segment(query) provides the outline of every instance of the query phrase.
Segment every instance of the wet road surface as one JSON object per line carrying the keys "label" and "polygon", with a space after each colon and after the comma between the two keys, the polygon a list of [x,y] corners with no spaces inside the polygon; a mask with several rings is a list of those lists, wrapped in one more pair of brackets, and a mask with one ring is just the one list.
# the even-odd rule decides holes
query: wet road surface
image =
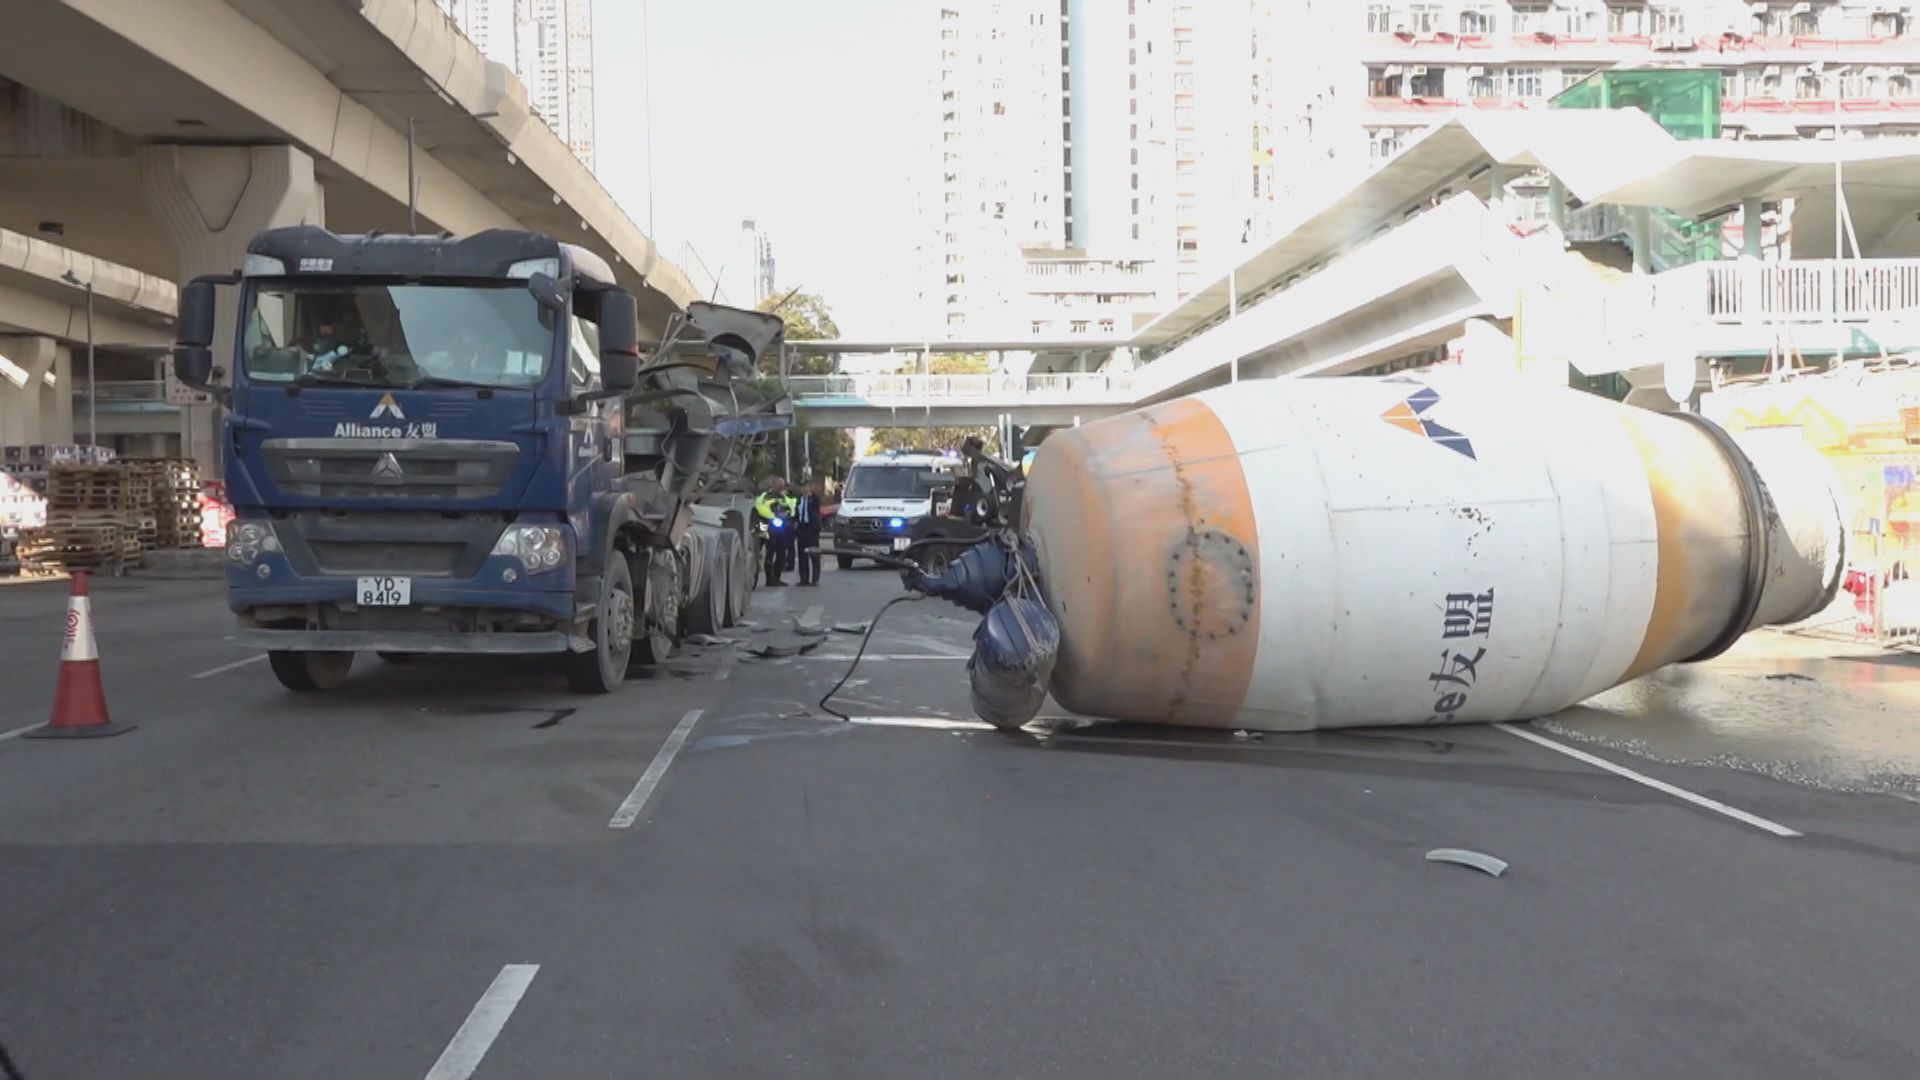
{"label": "wet road surface", "polygon": [[[1665,672],[1538,725],[1265,737],[1108,725],[1006,735],[965,726],[966,615],[928,601],[891,611],[838,704],[862,723],[841,723],[814,708],[855,647],[843,634],[804,657],[758,661],[700,649],[609,699],[574,698],[538,663],[363,664],[340,694],[295,698],[233,646],[214,582],[102,582],[94,604],[111,705],[138,732],[83,744],[0,740],[0,1039],[27,1077],[1213,1076],[1905,1076],[1920,1069],[1919,995],[1920,806],[1910,801],[1920,757],[1919,668],[1825,643],[1766,636],[1701,669]],[[0,735],[45,717],[64,597],[56,587],[0,589]],[[825,621],[867,618],[893,591],[889,575],[856,571],[755,598],[763,625],[817,604]],[[1512,864],[1501,879],[1422,858],[1436,846],[1483,850]]]}

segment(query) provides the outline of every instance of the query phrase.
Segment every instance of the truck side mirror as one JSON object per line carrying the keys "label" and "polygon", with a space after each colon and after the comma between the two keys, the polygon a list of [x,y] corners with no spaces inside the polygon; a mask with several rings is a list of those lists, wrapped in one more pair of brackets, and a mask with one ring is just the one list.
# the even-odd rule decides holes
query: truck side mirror
{"label": "truck side mirror", "polygon": [[211,345],[213,341],[216,315],[216,285],[231,280],[226,278],[199,277],[192,280],[178,293],[174,366],[175,376],[184,384],[205,389],[211,383],[213,363]]}
{"label": "truck side mirror", "polygon": [[630,293],[619,290],[609,290],[599,296],[598,334],[601,353],[601,378],[603,387],[608,391],[623,394],[632,391],[638,383],[639,360],[637,303]]}

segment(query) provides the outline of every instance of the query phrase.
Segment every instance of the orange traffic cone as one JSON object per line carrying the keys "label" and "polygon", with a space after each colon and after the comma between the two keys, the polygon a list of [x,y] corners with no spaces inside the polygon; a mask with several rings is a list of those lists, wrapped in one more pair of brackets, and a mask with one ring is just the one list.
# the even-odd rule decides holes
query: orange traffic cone
{"label": "orange traffic cone", "polygon": [[136,725],[112,722],[108,713],[90,615],[90,602],[86,574],[76,570],[67,612],[59,676],[50,720],[46,726],[24,733],[23,738],[82,738],[115,736],[133,730]]}

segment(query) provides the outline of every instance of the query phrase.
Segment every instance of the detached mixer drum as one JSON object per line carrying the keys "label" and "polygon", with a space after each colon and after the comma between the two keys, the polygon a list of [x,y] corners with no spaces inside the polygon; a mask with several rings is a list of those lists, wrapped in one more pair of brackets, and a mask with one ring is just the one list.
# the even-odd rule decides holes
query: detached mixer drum
{"label": "detached mixer drum", "polygon": [[1125,720],[1277,730],[1504,720],[1545,715],[1666,664],[1716,656],[1750,628],[1801,620],[1826,606],[1840,585],[1845,529],[1829,471],[1807,447],[1773,443],[1747,454],[1722,429],[1693,416],[1651,413],[1586,394],[1455,376],[1250,381],[1051,435],[1040,447],[1027,491],[1025,524],[1062,644],[1048,688],[1061,704],[1079,713]]}

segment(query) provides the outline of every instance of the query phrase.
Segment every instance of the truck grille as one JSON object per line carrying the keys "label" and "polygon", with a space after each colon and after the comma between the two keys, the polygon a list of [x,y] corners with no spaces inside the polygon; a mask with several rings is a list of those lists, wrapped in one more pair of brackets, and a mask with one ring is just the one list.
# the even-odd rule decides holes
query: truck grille
{"label": "truck grille", "polygon": [[500,514],[455,514],[409,511],[358,511],[344,512],[298,511],[275,521],[276,531],[296,572],[305,576],[322,575],[394,574],[421,577],[469,578],[478,572],[507,522]]}
{"label": "truck grille", "polygon": [[291,495],[315,498],[404,499],[483,499],[498,495],[516,465],[520,447],[507,441],[440,439],[380,439],[291,438],[266,440],[261,448],[269,471],[282,490]]}
{"label": "truck grille", "polygon": [[886,519],[878,518],[848,518],[848,533],[853,539],[865,542],[882,540],[892,535],[886,526]]}

